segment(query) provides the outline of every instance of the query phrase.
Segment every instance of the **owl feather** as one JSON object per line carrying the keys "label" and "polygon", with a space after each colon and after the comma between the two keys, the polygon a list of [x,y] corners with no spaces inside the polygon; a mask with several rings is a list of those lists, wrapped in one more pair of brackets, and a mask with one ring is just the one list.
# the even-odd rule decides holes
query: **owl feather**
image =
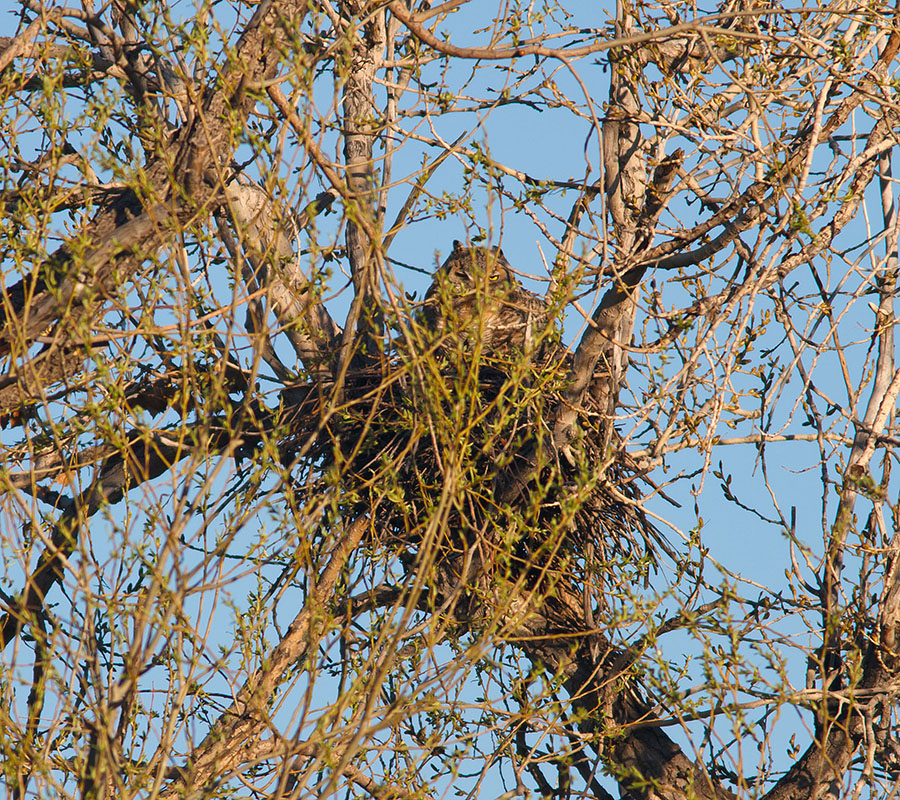
{"label": "owl feather", "polygon": [[425,298],[424,315],[429,327],[445,339],[444,348],[457,343],[466,351],[479,347],[483,356],[502,357],[533,350],[536,336],[546,329],[550,316],[546,302],[542,297],[523,289],[501,249],[467,245],[454,240],[452,252],[436,273]]}

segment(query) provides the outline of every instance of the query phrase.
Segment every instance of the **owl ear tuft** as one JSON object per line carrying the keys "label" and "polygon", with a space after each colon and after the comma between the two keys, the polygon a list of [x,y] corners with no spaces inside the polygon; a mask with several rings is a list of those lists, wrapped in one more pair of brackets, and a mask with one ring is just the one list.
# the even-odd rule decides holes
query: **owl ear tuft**
{"label": "owl ear tuft", "polygon": [[455,251],[465,249],[463,244],[458,240],[454,240],[453,243],[453,250]]}

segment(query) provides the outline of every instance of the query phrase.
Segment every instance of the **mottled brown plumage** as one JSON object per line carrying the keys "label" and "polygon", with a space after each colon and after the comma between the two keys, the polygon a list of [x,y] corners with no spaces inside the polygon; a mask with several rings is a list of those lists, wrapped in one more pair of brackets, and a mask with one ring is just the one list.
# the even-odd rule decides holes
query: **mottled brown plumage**
{"label": "mottled brown plumage", "polygon": [[484,356],[506,356],[519,352],[530,352],[547,326],[549,315],[545,299],[521,287],[501,249],[465,245],[455,240],[452,253],[435,274],[433,282],[426,295],[424,308],[425,318],[431,328],[446,338],[446,347],[458,342],[464,349],[473,350],[479,346]]}

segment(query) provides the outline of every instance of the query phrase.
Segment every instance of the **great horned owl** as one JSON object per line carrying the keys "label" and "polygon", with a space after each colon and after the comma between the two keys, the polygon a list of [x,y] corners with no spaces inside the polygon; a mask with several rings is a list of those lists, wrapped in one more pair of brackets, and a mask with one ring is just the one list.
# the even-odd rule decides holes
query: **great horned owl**
{"label": "great horned owl", "polygon": [[515,276],[501,249],[466,245],[454,240],[452,252],[436,273],[425,298],[424,315],[430,327],[452,342],[457,341],[466,349],[473,349],[480,343],[482,353],[489,356],[506,355],[514,352],[529,351],[535,344],[535,338],[543,333],[547,326],[549,315],[546,303],[543,298],[524,289]]}

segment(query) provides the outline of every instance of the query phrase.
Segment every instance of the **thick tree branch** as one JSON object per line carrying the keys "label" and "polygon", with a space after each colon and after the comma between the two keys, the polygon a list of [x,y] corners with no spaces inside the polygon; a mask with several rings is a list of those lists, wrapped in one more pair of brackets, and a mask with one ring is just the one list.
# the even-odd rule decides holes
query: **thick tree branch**
{"label": "thick tree branch", "polygon": [[387,5],[390,10],[410,31],[416,38],[440,53],[454,58],[489,60],[505,60],[533,56],[570,60],[621,47],[675,39],[702,29],[712,36],[721,35],[757,42],[760,35],[709,24],[748,15],[758,16],[773,12],[764,9],[708,15],[702,16],[691,22],[678,24],[654,32],[621,36],[611,39],[597,38],[593,44],[565,49],[547,47],[541,44],[523,44],[512,47],[459,47],[437,38],[421,23],[432,14],[419,15],[411,13],[400,0],[393,0]]}
{"label": "thick tree branch", "polygon": [[[248,179],[239,177],[229,183],[225,191],[229,214],[246,249],[246,259],[242,271],[243,280],[252,293],[261,287],[270,300],[276,316],[307,371],[321,383],[332,380],[332,359],[340,331],[323,305],[315,297],[316,288],[301,267],[299,254],[295,253],[292,241],[300,234],[296,229],[290,237],[288,222],[276,209],[272,200],[262,188]],[[333,198],[332,194],[325,192],[318,202],[325,204]],[[220,224],[220,231],[227,242],[230,235]]]}
{"label": "thick tree branch", "polygon": [[[307,10],[302,0],[273,0],[258,7],[239,40],[234,57],[220,80],[224,90],[209,88],[202,107],[194,119],[173,136],[171,149],[149,163],[145,171],[146,190],[141,197],[129,189],[113,206],[102,209],[88,229],[82,232],[78,240],[93,242],[85,256],[66,245],[28,277],[3,291],[0,319],[0,353],[23,357],[32,340],[51,323],[65,314],[68,325],[77,328],[86,313],[85,299],[112,295],[115,285],[128,282],[139,266],[168,239],[164,232],[200,213],[208,213],[219,200],[223,185],[219,177],[236,145],[232,137],[234,113],[246,120],[256,100],[246,90],[274,76],[280,58],[282,46],[288,39],[280,20],[300,20]],[[212,180],[207,180],[207,169],[214,165]]]}
{"label": "thick tree branch", "polygon": [[[764,179],[756,181],[733,199],[725,203],[707,220],[671,240],[651,248],[640,254],[641,261],[658,269],[672,269],[695,264],[721,250],[743,232],[757,224],[765,210],[773,205],[783,194],[781,187],[789,185],[791,177],[797,175],[804,165],[811,147],[826,142],[848,119],[853,111],[869,96],[877,91],[900,47],[900,33],[893,31],[890,36],[875,66],[871,69],[872,79],[853,89],[821,127],[810,122],[797,133],[782,166]],[[694,252],[682,252],[685,246],[708,234],[719,225],[726,225],[726,231]]]}
{"label": "thick tree branch", "polygon": [[327,564],[310,592],[303,608],[291,623],[285,635],[268,656],[263,668],[251,675],[237,693],[235,701],[218,719],[202,742],[193,749],[190,759],[184,766],[174,770],[177,775],[161,793],[160,798],[189,798],[199,795],[208,784],[228,775],[245,761],[245,746],[267,731],[267,706],[288,669],[299,660],[316,642],[318,635],[317,625],[324,609],[328,608],[336,585],[346,564],[358,546],[371,522],[365,514],[348,524],[333,547]]}
{"label": "thick tree branch", "polygon": [[192,454],[193,448],[190,442],[172,439],[161,434],[150,436],[139,432],[128,444],[126,456],[117,455],[109,459],[92,485],[67,509],[44,542],[45,548],[34,571],[29,577],[24,590],[0,618],[0,649],[4,648],[13,640],[24,625],[30,624],[41,614],[48,591],[63,579],[68,559],[77,547],[81,528],[98,510],[122,499],[129,488],[154,478],[170,470],[176,463]]}

